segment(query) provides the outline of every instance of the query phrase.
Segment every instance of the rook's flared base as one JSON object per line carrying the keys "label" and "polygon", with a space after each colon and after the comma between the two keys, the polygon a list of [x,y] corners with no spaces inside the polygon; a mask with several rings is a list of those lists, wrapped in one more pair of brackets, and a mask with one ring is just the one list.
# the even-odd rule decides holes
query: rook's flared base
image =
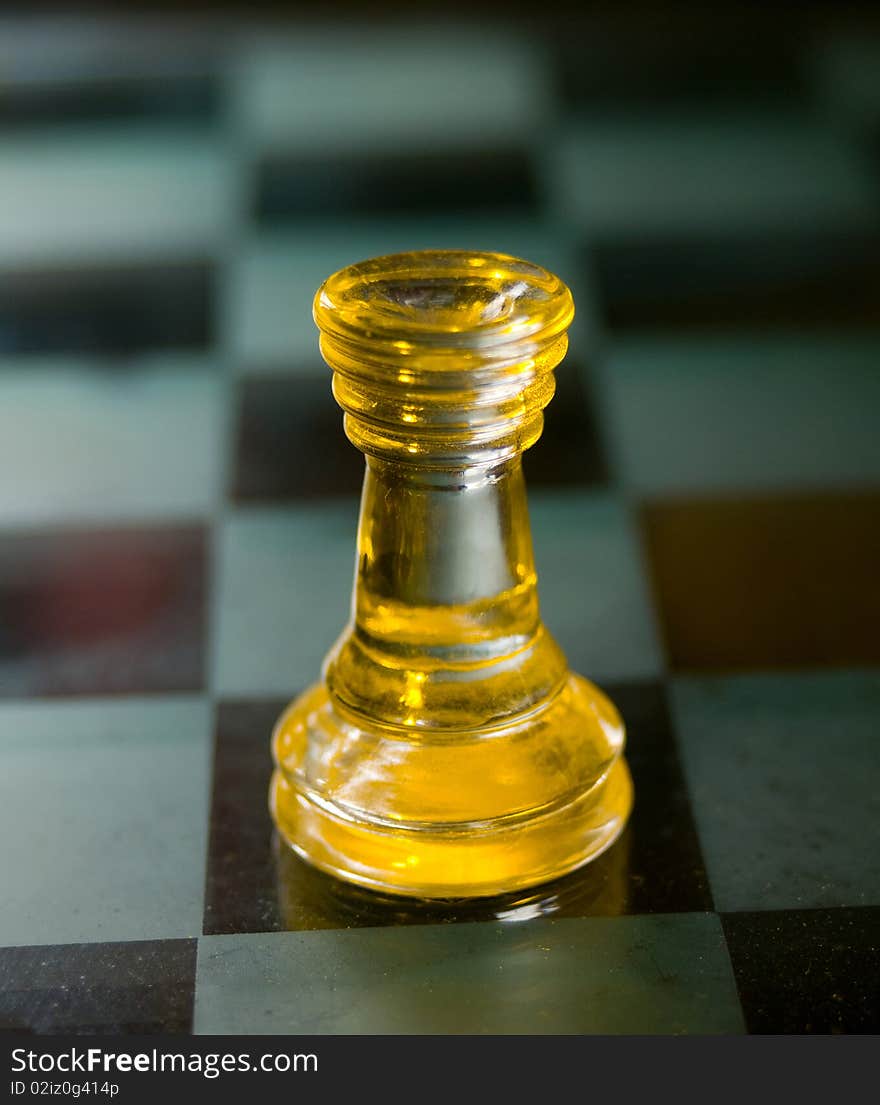
{"label": "rook's flared base", "polygon": [[405,733],[393,729],[364,732],[352,719],[343,719],[322,686],[313,687],[285,710],[272,738],[277,767],[271,783],[270,806],[280,833],[302,858],[337,877],[376,890],[424,898],[457,898],[495,895],[553,880],[596,858],[611,845],[623,829],[632,806],[632,784],[622,752],[624,731],[613,706],[597,687],[573,674],[562,692],[536,714],[498,729],[455,734]]}

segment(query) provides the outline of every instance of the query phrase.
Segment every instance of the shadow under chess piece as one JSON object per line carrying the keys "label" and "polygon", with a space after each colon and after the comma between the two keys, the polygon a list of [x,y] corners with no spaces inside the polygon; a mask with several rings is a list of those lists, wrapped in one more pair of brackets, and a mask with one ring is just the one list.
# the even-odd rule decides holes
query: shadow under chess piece
{"label": "shadow under chess piece", "polygon": [[323,680],[292,703],[275,726],[271,809],[281,835],[310,863],[360,886],[424,898],[494,896],[558,878],[602,853],[619,835],[631,810],[632,786],[623,756],[624,728],[614,706],[592,683],[568,671],[565,657],[541,622],[521,459],[543,430],[543,410],[554,392],[553,370],[565,354],[573,306],[569,289],[547,270],[505,255],[428,250],[375,259],[340,271],[319,288],[313,309],[348,437],[367,457],[358,539],[352,619],[324,663]]}

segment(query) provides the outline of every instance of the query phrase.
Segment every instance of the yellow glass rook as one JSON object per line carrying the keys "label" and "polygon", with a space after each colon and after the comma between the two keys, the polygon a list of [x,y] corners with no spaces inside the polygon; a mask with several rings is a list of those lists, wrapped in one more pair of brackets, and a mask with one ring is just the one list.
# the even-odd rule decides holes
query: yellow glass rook
{"label": "yellow glass rook", "polygon": [[366,456],[351,619],[323,665],[323,680],[296,699],[281,716],[273,736],[272,814],[282,835],[304,859],[341,878],[369,887],[428,899],[492,895],[553,879],[600,855],[620,834],[630,810],[633,792],[623,754],[624,728],[614,706],[596,686],[568,670],[564,654],[541,622],[521,454],[539,438],[574,310],[570,291],[558,278],[536,265],[501,254],[425,250],[378,258],[346,268],[323,283],[313,304],[322,355],[333,371],[333,394],[344,411],[345,433]]}

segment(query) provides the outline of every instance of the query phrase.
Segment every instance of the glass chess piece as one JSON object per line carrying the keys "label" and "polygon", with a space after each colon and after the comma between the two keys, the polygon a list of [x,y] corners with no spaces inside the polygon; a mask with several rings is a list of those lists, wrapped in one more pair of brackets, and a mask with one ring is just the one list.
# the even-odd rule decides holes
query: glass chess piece
{"label": "glass chess piece", "polygon": [[555,879],[600,855],[621,834],[632,805],[632,785],[623,755],[624,727],[614,706],[596,686],[568,670],[564,655],[541,621],[521,454],[541,436],[544,408],[554,394],[553,370],[566,353],[574,307],[569,290],[558,278],[534,264],[501,254],[458,251],[421,251],[371,259],[344,269],[324,282],[313,301],[322,355],[333,371],[333,394],[344,411],[345,434],[366,456],[351,619],[324,662],[321,680],[289,705],[274,728],[270,807],[281,836],[309,863],[362,887],[422,898],[478,897],[506,893]]}

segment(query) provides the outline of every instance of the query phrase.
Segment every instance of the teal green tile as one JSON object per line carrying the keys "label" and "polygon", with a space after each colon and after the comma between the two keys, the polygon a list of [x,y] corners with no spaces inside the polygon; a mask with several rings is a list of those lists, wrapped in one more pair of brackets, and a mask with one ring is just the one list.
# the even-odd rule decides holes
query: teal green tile
{"label": "teal green tile", "polygon": [[646,336],[612,343],[601,373],[601,390],[614,464],[623,483],[643,493],[855,486],[880,482],[880,435],[876,418],[880,403],[880,339],[772,337],[677,338],[673,340]]}
{"label": "teal green tile", "polygon": [[673,110],[622,118],[619,114],[587,116],[568,126],[546,164],[548,188],[561,213],[585,231],[603,235],[756,230],[770,226],[798,229],[803,223],[845,225],[875,220],[878,202],[870,162],[860,149],[836,131],[793,113],[729,113],[723,117],[697,109],[691,112]]}
{"label": "teal green tile", "polygon": [[228,697],[253,694],[286,695],[300,690],[318,678],[323,658],[348,621],[356,553],[358,502],[349,499],[282,510],[241,510],[226,516],[219,542],[220,555],[216,613],[217,635],[214,678],[215,691]]}
{"label": "teal green tile", "polygon": [[552,75],[546,55],[531,40],[496,25],[488,36],[454,24],[437,24],[415,36],[409,28],[364,23],[359,26],[334,25],[332,29],[299,27],[296,35],[259,41],[241,51],[231,84],[233,112],[257,149],[277,147],[312,153],[354,149],[371,155],[411,145],[416,148],[484,146],[488,135],[499,143],[530,138],[544,121],[552,96]]}
{"label": "teal green tile", "polygon": [[699,834],[717,909],[727,911],[870,905],[880,904],[880,811],[878,735],[880,731],[880,674],[873,672],[829,672],[812,674],[754,675],[731,678],[675,680],[673,695],[674,715]]}
{"label": "teal green tile", "polygon": [[197,357],[167,356],[145,358],[109,373],[105,365],[87,359],[9,358],[0,360],[0,471],[16,473],[14,479],[0,480],[0,525],[116,519],[189,518],[209,515],[218,499],[222,459],[223,393],[217,366]]}
{"label": "teal green tile", "polygon": [[638,540],[626,505],[612,494],[571,492],[532,492],[529,497],[541,608],[544,621],[565,650],[572,668],[593,679],[650,678],[662,672],[663,662],[644,575]]}
{"label": "teal green tile", "polygon": [[193,937],[201,931],[209,776],[210,711],[205,701],[184,697],[172,699],[68,700],[0,704],[0,883],[0,946]]}
{"label": "teal green tile", "polygon": [[82,126],[63,127],[46,140],[46,128],[10,132],[0,138],[0,194],[8,199],[0,208],[0,267],[11,264],[116,259],[126,264],[137,258],[196,255],[221,243],[236,203],[236,167],[223,140],[201,129]]}
{"label": "teal green tile", "polygon": [[199,1034],[364,1034],[740,1033],[743,1024],[719,919],[711,914],[666,915],[527,922],[507,925],[477,924],[202,937],[199,942],[194,1029]]}
{"label": "teal green tile", "polygon": [[842,25],[837,27],[829,27],[828,32],[818,37],[806,58],[806,70],[811,80],[815,97],[826,112],[851,133],[870,136],[880,123],[880,35],[866,34],[856,28]]}

